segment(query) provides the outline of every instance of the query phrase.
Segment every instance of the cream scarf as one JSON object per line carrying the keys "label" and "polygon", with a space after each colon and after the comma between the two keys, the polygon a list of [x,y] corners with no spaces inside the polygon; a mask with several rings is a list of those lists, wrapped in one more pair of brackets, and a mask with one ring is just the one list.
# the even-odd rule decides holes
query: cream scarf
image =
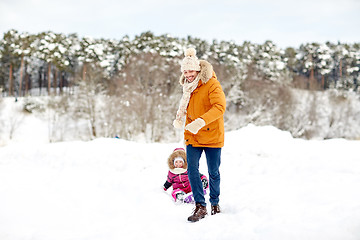
{"label": "cream scarf", "polygon": [[189,83],[186,78],[183,85],[183,93],[182,98],[181,98],[179,107],[177,111],[176,117],[176,121],[183,123],[183,119],[186,115],[186,112],[187,108],[190,98],[192,92],[197,88],[200,78],[200,74],[198,74],[194,81],[190,83]]}
{"label": "cream scarf", "polygon": [[181,174],[186,172],[187,170],[188,169],[180,168],[176,168],[168,170],[174,174]]}

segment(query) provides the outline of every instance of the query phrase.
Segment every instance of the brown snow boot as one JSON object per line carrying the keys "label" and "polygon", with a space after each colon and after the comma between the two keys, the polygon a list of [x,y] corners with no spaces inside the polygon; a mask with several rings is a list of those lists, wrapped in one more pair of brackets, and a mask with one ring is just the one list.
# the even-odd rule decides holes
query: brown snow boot
{"label": "brown snow boot", "polygon": [[221,212],[220,209],[219,205],[212,205],[211,208],[211,215],[214,215]]}
{"label": "brown snow boot", "polygon": [[207,214],[206,206],[202,206],[202,205],[197,203],[195,209],[193,213],[189,218],[188,216],[188,221],[192,222],[196,222],[205,217]]}

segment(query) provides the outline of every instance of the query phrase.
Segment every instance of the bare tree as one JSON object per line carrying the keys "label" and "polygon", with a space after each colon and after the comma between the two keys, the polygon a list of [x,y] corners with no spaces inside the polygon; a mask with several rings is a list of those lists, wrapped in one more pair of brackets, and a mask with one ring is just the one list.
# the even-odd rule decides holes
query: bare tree
{"label": "bare tree", "polygon": [[98,68],[94,66],[93,68],[88,67],[86,74],[86,80],[84,81],[80,77],[78,83],[78,90],[75,96],[76,105],[75,108],[75,115],[88,121],[92,137],[98,137],[97,131],[98,119],[98,111],[102,111],[98,107],[97,95],[98,96],[105,94],[105,80],[103,76],[103,72]]}
{"label": "bare tree", "polygon": [[[129,116],[134,120],[128,122],[127,128],[131,128],[135,135],[144,134],[147,140],[160,141],[166,134],[174,132],[171,124],[178,106],[178,100],[175,96],[182,93],[178,81],[179,74],[178,65],[175,61],[169,61],[165,58],[153,53],[143,53],[133,56],[123,70],[121,75],[116,79],[117,85],[117,94],[126,104],[121,105],[127,110],[123,113]],[[128,116],[123,116],[125,120]],[[175,97],[172,101],[171,97]]]}

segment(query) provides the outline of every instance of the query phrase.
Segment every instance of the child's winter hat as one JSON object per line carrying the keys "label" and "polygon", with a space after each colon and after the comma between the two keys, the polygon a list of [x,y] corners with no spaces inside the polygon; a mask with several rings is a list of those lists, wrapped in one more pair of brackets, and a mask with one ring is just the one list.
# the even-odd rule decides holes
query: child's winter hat
{"label": "child's winter hat", "polygon": [[175,168],[174,161],[180,158],[184,161],[183,168],[186,169],[187,169],[187,162],[185,149],[181,148],[175,148],[171,155],[169,156],[168,161],[168,165],[170,169],[174,169]]}
{"label": "child's winter hat", "polygon": [[191,70],[200,71],[200,63],[197,57],[196,56],[196,50],[193,48],[187,48],[185,52],[185,58],[182,60],[181,65],[181,72],[183,72],[186,70]]}
{"label": "child's winter hat", "polygon": [[183,148],[175,148],[173,152],[178,151],[184,151],[185,153],[185,149]]}
{"label": "child's winter hat", "polygon": [[181,157],[175,157],[173,161],[174,165],[176,164],[174,163],[178,160],[183,161],[181,162],[185,163],[184,159]]}

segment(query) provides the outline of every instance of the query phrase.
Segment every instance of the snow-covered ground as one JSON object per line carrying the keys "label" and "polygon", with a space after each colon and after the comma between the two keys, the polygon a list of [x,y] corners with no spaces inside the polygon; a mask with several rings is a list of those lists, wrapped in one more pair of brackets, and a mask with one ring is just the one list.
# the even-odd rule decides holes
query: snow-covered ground
{"label": "snow-covered ground", "polygon": [[[40,134],[32,134],[31,140],[15,141],[0,148],[0,240],[79,240],[160,239],[192,239],[305,240],[360,240],[360,141],[352,141],[337,139],[321,141],[293,139],[290,134],[270,126],[260,127],[250,125],[239,130],[226,133],[225,146],[223,150],[221,170],[221,196],[220,203],[223,213],[213,216],[209,216],[196,223],[190,223],[186,220],[194,208],[192,204],[176,204],[171,200],[170,191],[164,192],[162,186],[165,181],[168,170],[166,160],[175,147],[182,147],[181,142],[164,144],[131,142],[119,139],[108,139],[102,138],[87,142],[80,141],[56,143],[47,143],[41,140],[44,136]],[[206,161],[201,158],[201,173],[206,173]],[[31,125],[24,129],[31,130]]]}

